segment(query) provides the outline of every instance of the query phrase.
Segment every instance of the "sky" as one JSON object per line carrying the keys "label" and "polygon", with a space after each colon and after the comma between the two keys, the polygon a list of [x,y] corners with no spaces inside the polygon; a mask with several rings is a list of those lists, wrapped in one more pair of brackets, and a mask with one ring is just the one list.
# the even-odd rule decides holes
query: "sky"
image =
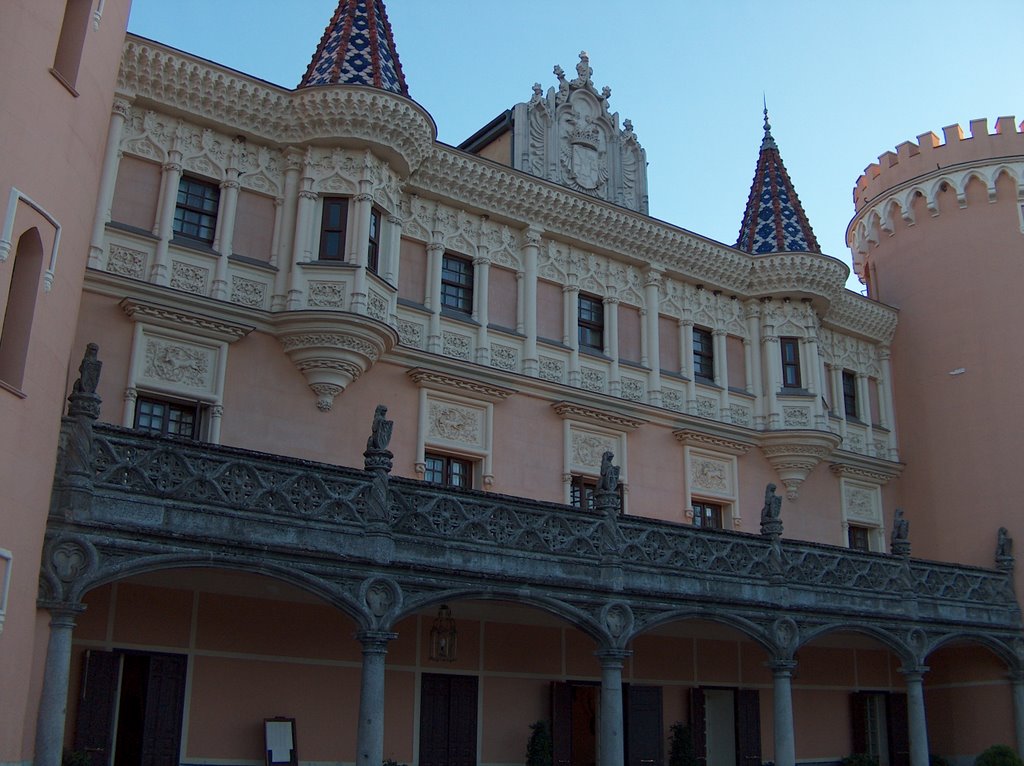
{"label": "sky", "polygon": [[[844,232],[853,215],[852,188],[866,166],[900,143],[953,124],[987,117],[990,131],[999,115],[1024,116],[1024,90],[1020,85],[1019,37],[1024,27],[1024,0],[931,0],[776,0],[770,3],[747,0],[518,0],[385,0],[409,94],[435,118],[439,141],[455,146],[515,103],[529,100],[533,83],[555,86],[554,64],[572,74],[582,49],[588,51],[596,87],[611,86],[610,109],[633,121],[635,133],[647,153],[650,215],[725,244],[735,244],[754,173],[763,130],[763,100],[767,100],[773,135],[823,252],[851,263]],[[134,0],[128,30],[290,89],[299,82],[338,0]],[[847,286],[862,290],[854,276]]]}

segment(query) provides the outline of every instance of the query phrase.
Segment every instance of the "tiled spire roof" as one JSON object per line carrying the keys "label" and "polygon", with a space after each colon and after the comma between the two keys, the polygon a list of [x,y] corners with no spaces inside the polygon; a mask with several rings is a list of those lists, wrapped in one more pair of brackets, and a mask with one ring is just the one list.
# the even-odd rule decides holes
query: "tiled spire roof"
{"label": "tiled spire roof", "polygon": [[326,30],[298,87],[342,84],[371,86],[408,96],[408,90],[398,56],[383,0],[341,0]]}
{"label": "tiled spire roof", "polygon": [[736,247],[750,253],[762,253],[796,251],[822,252],[785,168],[775,141],[771,134],[767,107],[764,109],[764,136],[761,146],[758,162]]}

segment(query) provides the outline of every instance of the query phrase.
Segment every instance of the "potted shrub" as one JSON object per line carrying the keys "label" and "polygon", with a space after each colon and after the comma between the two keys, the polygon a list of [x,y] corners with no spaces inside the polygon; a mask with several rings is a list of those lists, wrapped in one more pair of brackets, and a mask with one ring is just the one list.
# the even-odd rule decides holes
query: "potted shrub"
{"label": "potted shrub", "polygon": [[526,766],[553,766],[553,742],[548,725],[545,721],[538,721],[530,725],[531,733],[527,745]]}

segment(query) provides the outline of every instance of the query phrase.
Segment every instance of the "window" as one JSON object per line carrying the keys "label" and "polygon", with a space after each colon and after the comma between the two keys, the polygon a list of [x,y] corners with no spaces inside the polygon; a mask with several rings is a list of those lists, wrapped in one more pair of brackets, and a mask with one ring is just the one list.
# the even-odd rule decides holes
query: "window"
{"label": "window", "polygon": [[[586,510],[594,510],[594,495],[598,482],[597,478],[574,474],[571,479],[570,498],[570,504],[574,507]],[[623,485],[621,480],[617,486],[620,510],[624,508],[624,496]]]}
{"label": "window", "polygon": [[799,348],[799,339],[794,337],[780,337],[782,365],[782,386],[788,388],[801,388],[801,382]]}
{"label": "window", "polygon": [[578,341],[580,347],[600,352],[604,349],[603,339],[604,317],[604,309],[602,299],[586,294],[580,294],[578,298]]}
{"label": "window", "polygon": [[210,244],[214,241],[219,200],[219,187],[215,184],[189,177],[182,177],[180,181],[174,217],[173,229],[175,233]]}
{"label": "window", "polygon": [[844,411],[847,418],[857,418],[857,383],[855,373],[847,370],[842,371],[842,388]]}
{"label": "window", "polygon": [[368,242],[367,265],[368,270],[374,273],[378,273],[379,260],[380,240],[381,214],[379,209],[371,209]]}
{"label": "window", "polygon": [[69,88],[74,92],[86,38],[92,0],[67,0],[53,65],[51,72]]}
{"label": "window", "polygon": [[473,284],[474,280],[473,265],[470,259],[445,253],[442,262],[441,295],[441,307],[468,314],[472,313],[473,305]]}
{"label": "window", "polygon": [[723,509],[721,505],[699,501],[693,501],[693,525],[699,527],[706,528],[723,529]]}
{"label": "window", "polygon": [[714,380],[714,361],[712,333],[704,328],[693,327],[693,360],[695,376]]}
{"label": "window", "polygon": [[473,464],[471,460],[433,453],[426,453],[425,458],[425,468],[424,479],[429,482],[459,489],[471,489],[473,484]]}
{"label": "window", "polygon": [[32,228],[20,236],[14,254],[6,305],[0,330],[0,380],[17,389],[22,388],[29,351],[30,339],[43,264],[43,248],[38,229]]}
{"label": "window", "polygon": [[848,548],[863,551],[870,551],[870,541],[871,529],[867,527],[855,525],[848,525]]}
{"label": "window", "polygon": [[345,248],[348,202],[347,198],[325,197],[323,203],[319,256],[320,260],[343,260],[345,256]]}
{"label": "window", "polygon": [[186,403],[139,396],[136,406],[135,428],[155,435],[173,435],[193,439],[198,438],[200,423],[200,409],[198,403]]}

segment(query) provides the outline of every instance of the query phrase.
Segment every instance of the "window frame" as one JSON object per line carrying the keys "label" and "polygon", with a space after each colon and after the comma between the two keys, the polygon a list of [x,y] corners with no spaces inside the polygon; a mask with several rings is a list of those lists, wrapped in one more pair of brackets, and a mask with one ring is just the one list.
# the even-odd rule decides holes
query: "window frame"
{"label": "window frame", "polygon": [[[473,262],[470,258],[445,251],[442,256],[439,302],[441,309],[468,315],[472,314],[474,302],[474,285],[475,275]],[[458,264],[458,268],[451,268],[454,264]]]}
{"label": "window frame", "polygon": [[369,271],[375,274],[379,274],[380,249],[381,240],[382,211],[376,207],[371,207],[368,238],[367,261],[366,267]]}
{"label": "window frame", "polygon": [[[570,496],[569,505],[575,508],[586,511],[595,511],[594,494],[598,486],[599,478],[594,476],[578,473],[572,473],[570,481]],[[620,513],[624,513],[625,506],[624,483],[620,480],[617,485],[617,492],[619,496]]]}
{"label": "window frame", "polygon": [[[779,338],[780,344],[780,357],[782,382],[782,388],[793,389],[802,389],[801,362],[800,357],[799,338],[794,336],[783,336]],[[792,358],[787,361],[787,352],[792,352]]]}
{"label": "window frame", "polygon": [[598,296],[580,291],[577,302],[577,338],[579,348],[604,354],[605,318],[604,301]]}
{"label": "window frame", "polygon": [[[693,363],[693,376],[714,382],[715,365],[714,352],[714,340],[712,331],[706,328],[695,326],[692,329]],[[700,349],[698,349],[698,340],[700,344]]]}
{"label": "window frame", "polygon": [[858,410],[857,381],[856,374],[852,371],[844,369],[841,376],[843,411],[846,418],[859,419]]}
{"label": "window frame", "polygon": [[872,549],[871,544],[871,540],[875,532],[873,527],[860,524],[847,524],[847,547],[852,550],[870,552]]}
{"label": "window frame", "polygon": [[[439,452],[427,451],[424,454],[424,481],[439,486],[455,489],[474,489],[477,460],[468,457]],[[462,474],[465,478],[465,484],[455,483],[456,474],[454,469],[460,469]],[[429,478],[434,471],[439,471],[441,475],[440,481]],[[431,461],[436,461],[441,464],[438,469],[431,468]]]}
{"label": "window frame", "polygon": [[[346,260],[346,249],[349,207],[349,198],[341,196],[324,196],[321,202],[321,220],[318,260],[338,262]],[[329,253],[325,254],[327,238],[333,235],[337,235],[339,244],[337,254]],[[339,224],[335,226],[329,225],[328,215],[336,208],[340,208]]]}
{"label": "window frame", "polygon": [[[204,412],[205,408],[203,403],[197,400],[190,400],[178,399],[140,392],[135,401],[135,414],[132,427],[136,430],[153,436],[171,436],[201,442],[202,430],[205,424]],[[167,415],[161,415],[162,421],[160,428],[144,427],[139,425],[140,417],[144,415],[142,411],[145,405],[154,405],[163,407],[167,409]],[[179,430],[170,430],[174,420],[172,412],[191,415],[191,433],[183,433]]]}
{"label": "window frame", "polygon": [[[693,511],[693,517],[692,522],[693,526],[703,529],[724,529],[726,514],[726,508],[725,504],[718,502],[713,502],[701,499],[692,499],[691,503]],[[705,522],[706,516],[710,516],[717,524],[713,523],[709,524]]]}
{"label": "window frame", "polygon": [[[217,183],[194,176],[183,174],[179,180],[172,224],[174,236],[202,243],[211,247],[216,239],[218,218],[220,209],[220,188]],[[205,205],[199,206],[189,202],[189,197],[198,196],[194,190],[202,190],[209,193],[201,195],[202,202],[213,202],[213,212],[209,211]],[[187,221],[186,216],[190,214],[198,217],[199,221]],[[183,230],[185,226],[195,227],[197,231],[193,233]],[[209,231],[209,237],[199,233],[203,231]],[[181,201],[184,193],[185,201]]]}

